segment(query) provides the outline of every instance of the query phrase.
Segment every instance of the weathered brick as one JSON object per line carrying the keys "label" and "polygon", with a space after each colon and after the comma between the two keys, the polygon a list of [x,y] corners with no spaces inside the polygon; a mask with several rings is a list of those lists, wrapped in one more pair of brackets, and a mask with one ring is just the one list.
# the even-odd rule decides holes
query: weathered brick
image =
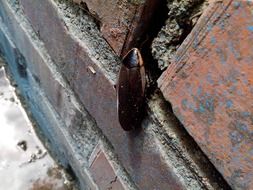
{"label": "weathered brick", "polygon": [[120,190],[124,190],[123,186],[117,175],[116,175],[114,170],[108,159],[105,154],[103,149],[102,149],[101,145],[98,144],[96,148],[95,148],[90,160],[89,166],[89,170],[95,182],[98,186],[101,189]]}
{"label": "weathered brick", "polygon": [[144,38],[143,37],[151,23],[150,21],[155,11],[160,3],[160,1],[152,0],[139,0],[135,1],[117,0],[109,0],[105,1],[99,0],[73,0],[73,1],[82,5],[85,4],[86,11],[90,13],[94,18],[100,22],[100,30],[103,36],[117,54],[118,55],[125,54],[130,48],[137,47],[143,42],[139,41]]}
{"label": "weathered brick", "polygon": [[192,136],[201,147],[231,186],[235,189],[253,189],[253,156],[252,152],[253,148],[252,134],[253,128],[252,118],[253,114],[253,103],[252,105],[253,93],[252,89],[253,83],[253,56],[252,51],[253,27],[252,14],[253,2],[240,0],[236,1],[227,0],[229,1],[217,1],[213,3],[200,19],[200,21],[177,52],[172,64],[164,73],[158,82],[165,98],[171,102],[174,112],[181,121]]}

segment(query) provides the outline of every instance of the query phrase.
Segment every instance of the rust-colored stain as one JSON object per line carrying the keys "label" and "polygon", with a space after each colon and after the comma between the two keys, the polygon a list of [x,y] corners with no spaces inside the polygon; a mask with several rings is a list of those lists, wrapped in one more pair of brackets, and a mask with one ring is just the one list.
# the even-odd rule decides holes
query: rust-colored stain
{"label": "rust-colored stain", "polygon": [[194,29],[179,49],[171,65],[162,75],[158,82],[165,98],[172,103],[174,112],[187,129],[231,186],[233,189],[253,189],[253,50],[253,2],[244,0],[237,1],[227,0],[228,1],[214,1],[202,16]]}

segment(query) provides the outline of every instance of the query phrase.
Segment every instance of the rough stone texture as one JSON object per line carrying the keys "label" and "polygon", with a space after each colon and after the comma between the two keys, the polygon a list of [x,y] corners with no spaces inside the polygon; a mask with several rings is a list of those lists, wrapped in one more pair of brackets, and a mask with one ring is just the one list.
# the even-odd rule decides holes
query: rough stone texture
{"label": "rough stone texture", "polygon": [[252,102],[253,96],[253,64],[252,60],[253,56],[252,50],[253,30],[252,12],[253,6],[253,2],[240,0],[236,1],[228,0],[226,1],[218,1],[212,4],[200,19],[198,23],[187,39],[179,48],[173,62],[164,73],[161,77],[158,82],[164,96],[172,104],[173,110],[184,126],[200,146],[231,186],[234,189],[253,189],[253,140],[252,136],[253,126],[253,106]]}
{"label": "rough stone texture", "polygon": [[[39,0],[22,0],[18,1],[10,0],[0,0],[0,16],[1,20],[0,35],[1,52],[5,55],[11,71],[18,84],[20,89],[40,127],[59,155],[63,164],[71,166],[82,184],[82,189],[97,189],[96,176],[90,173],[88,160],[92,159],[92,154],[97,143],[102,141],[105,164],[109,164],[117,178],[125,189],[162,189],[227,189],[226,183],[219,177],[216,171],[204,156],[202,152],[193,145],[187,144],[195,141],[189,140],[189,134],[174,130],[181,127],[173,114],[161,109],[159,105],[165,102],[159,97],[149,100],[148,106],[150,110],[143,122],[141,130],[127,133],[122,130],[117,120],[116,107],[116,93],[114,88],[119,62],[118,57],[114,55],[108,44],[101,36],[92,19],[76,6],[67,1]],[[170,119],[160,116],[166,113],[170,115]],[[187,142],[182,139],[188,138]]]}
{"label": "rough stone texture", "polygon": [[189,33],[199,17],[201,15],[202,11],[206,6],[208,1],[206,0],[167,0],[169,12],[168,13],[168,18],[165,25],[161,30],[158,35],[154,40],[152,46],[152,53],[154,58],[158,60],[158,65],[161,70],[165,69],[171,62],[171,59],[180,45]]}

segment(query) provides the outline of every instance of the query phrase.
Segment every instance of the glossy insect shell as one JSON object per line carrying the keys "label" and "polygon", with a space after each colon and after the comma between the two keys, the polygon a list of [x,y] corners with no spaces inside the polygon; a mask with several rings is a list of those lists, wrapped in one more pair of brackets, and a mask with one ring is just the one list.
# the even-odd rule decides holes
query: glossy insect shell
{"label": "glossy insect shell", "polygon": [[117,87],[117,104],[118,118],[121,125],[123,129],[127,131],[131,130],[140,126],[142,120],[143,110],[144,99],[145,83],[145,71],[142,58],[140,53],[138,49],[134,48],[129,51],[123,59],[120,71],[119,72]]}

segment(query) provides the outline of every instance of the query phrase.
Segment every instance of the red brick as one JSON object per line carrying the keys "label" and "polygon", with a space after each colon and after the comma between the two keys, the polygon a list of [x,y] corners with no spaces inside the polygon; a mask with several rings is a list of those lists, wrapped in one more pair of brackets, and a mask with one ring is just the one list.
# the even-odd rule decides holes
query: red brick
{"label": "red brick", "polygon": [[143,37],[143,34],[145,34],[150,23],[150,20],[154,13],[154,10],[157,8],[159,1],[153,0],[135,1],[134,3],[129,1],[117,0],[109,0],[105,1],[97,0],[73,0],[74,2],[79,3],[84,3],[86,4],[91,15],[101,22],[101,27],[100,29],[103,36],[113,49],[118,55],[124,54],[134,47],[138,47],[141,42],[137,40]]}
{"label": "red brick", "polygon": [[[62,71],[63,74],[68,80],[83,104],[88,111],[95,119],[97,124],[111,143],[120,161],[138,188],[147,190],[156,189],[165,189],[169,188],[174,189],[185,189],[183,182],[179,178],[172,167],[167,164],[159,150],[159,145],[155,143],[156,138],[145,130],[143,130],[138,133],[127,133],[122,130],[118,122],[116,106],[116,94],[113,81],[108,79],[108,73],[101,69],[103,63],[99,60],[94,59],[93,55],[90,55],[87,46],[84,42],[80,43],[66,27],[63,20],[58,17],[59,13],[57,8],[51,0],[38,1],[26,0],[19,0],[34,29],[39,33],[40,37],[52,58]],[[93,74],[87,70],[91,66],[97,74]],[[146,120],[144,126],[152,125],[152,121]]]}
{"label": "red brick", "polygon": [[106,156],[104,152],[100,146],[97,146],[93,153],[93,154],[91,157],[90,163],[89,170],[92,176],[94,181],[100,189],[120,190],[124,190],[123,186],[117,175],[116,175],[114,170],[112,166]]}
{"label": "red brick", "polygon": [[197,25],[185,41],[178,50],[173,62],[163,74],[158,82],[164,96],[172,105],[174,112],[184,125],[187,130],[201,147],[231,186],[235,189],[253,189],[253,142],[252,138],[253,124],[253,106],[252,102],[253,96],[253,46],[252,42],[253,38],[253,24],[252,15],[253,3],[250,1],[245,1],[241,0],[237,1],[228,0],[226,1],[218,1],[210,6],[201,18]]}

